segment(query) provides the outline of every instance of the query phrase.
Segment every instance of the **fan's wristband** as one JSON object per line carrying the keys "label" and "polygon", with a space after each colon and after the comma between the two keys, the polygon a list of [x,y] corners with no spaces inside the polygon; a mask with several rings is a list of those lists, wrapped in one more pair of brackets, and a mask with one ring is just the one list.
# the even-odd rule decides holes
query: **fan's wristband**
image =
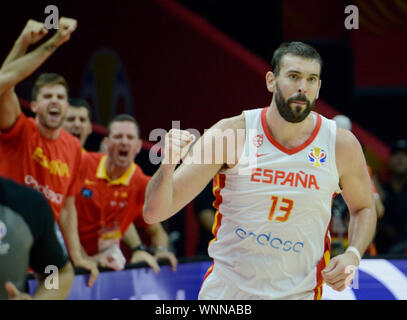
{"label": "fan's wristband", "polygon": [[142,244],[139,245],[132,249],[132,252],[141,251],[147,251],[147,248]]}
{"label": "fan's wristband", "polygon": [[155,249],[155,253],[164,252],[169,252],[169,249],[165,247],[161,246],[159,246]]}
{"label": "fan's wristband", "polygon": [[359,264],[361,260],[361,256],[357,248],[352,246],[351,246],[347,248],[345,252],[351,252],[353,253],[357,256],[358,260]]}

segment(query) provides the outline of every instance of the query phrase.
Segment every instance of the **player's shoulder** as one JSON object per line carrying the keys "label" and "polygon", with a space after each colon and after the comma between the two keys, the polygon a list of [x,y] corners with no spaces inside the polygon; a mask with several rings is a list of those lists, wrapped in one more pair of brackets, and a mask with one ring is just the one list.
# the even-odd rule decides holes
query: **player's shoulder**
{"label": "player's shoulder", "polygon": [[217,122],[213,127],[214,128],[218,128],[226,130],[227,129],[237,130],[238,129],[245,129],[245,117],[243,113],[240,114],[235,116],[224,118]]}
{"label": "player's shoulder", "polygon": [[20,121],[23,125],[28,126],[31,130],[35,130],[39,132],[38,126],[35,120],[35,118],[26,116],[23,112],[21,112],[17,119],[17,123],[18,122]]}
{"label": "player's shoulder", "polygon": [[3,138],[6,138],[12,136],[17,136],[21,138],[22,137],[21,132],[25,132],[31,136],[37,134],[39,135],[39,130],[36,123],[34,118],[30,117],[27,117],[23,112],[19,112],[21,113],[16,117],[15,121],[10,127],[4,128],[1,129],[1,133]]}
{"label": "player's shoulder", "polygon": [[340,152],[342,151],[345,152],[345,151],[350,152],[358,150],[362,147],[361,146],[358,140],[352,132],[348,130],[337,127],[336,132],[336,150]]}
{"label": "player's shoulder", "polygon": [[357,167],[360,163],[364,162],[364,158],[363,151],[361,145],[357,139],[351,131],[341,128],[337,128],[335,154],[336,152],[336,160],[338,171],[340,175],[347,170],[352,167]]}
{"label": "player's shoulder", "polygon": [[214,127],[219,127],[223,129],[246,129],[246,117],[250,117],[263,115],[263,111],[267,110],[267,108],[263,108],[246,109],[239,114],[234,116],[222,119],[215,124]]}

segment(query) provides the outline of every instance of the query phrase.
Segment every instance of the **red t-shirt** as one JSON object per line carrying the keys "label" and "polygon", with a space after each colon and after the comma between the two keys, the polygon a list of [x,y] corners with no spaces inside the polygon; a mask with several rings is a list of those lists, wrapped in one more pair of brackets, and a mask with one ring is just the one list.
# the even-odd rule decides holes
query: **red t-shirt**
{"label": "red t-shirt", "polygon": [[41,135],[37,126],[35,119],[26,117],[22,112],[13,127],[9,130],[0,132],[0,148],[1,152],[0,165],[0,175],[20,183],[31,187],[39,191],[46,197],[52,208],[56,220],[58,220],[61,209],[67,196],[75,196],[80,190],[80,182],[79,171],[81,163],[81,148],[79,140],[69,134],[69,133],[61,129],[59,137],[55,140],[50,140]]}
{"label": "red t-shirt", "polygon": [[89,152],[84,152],[82,156],[81,179],[83,183],[83,187],[76,199],[76,205],[78,213],[78,225],[79,235],[81,243],[88,255],[93,255],[98,253],[98,240],[100,228],[112,228],[116,222],[123,236],[131,223],[135,222],[137,227],[146,227],[147,225],[142,217],[142,213],[146,188],[149,181],[150,177],[145,175],[140,167],[133,162],[131,166],[119,179],[111,180],[106,176],[106,161],[107,155],[101,153]]}

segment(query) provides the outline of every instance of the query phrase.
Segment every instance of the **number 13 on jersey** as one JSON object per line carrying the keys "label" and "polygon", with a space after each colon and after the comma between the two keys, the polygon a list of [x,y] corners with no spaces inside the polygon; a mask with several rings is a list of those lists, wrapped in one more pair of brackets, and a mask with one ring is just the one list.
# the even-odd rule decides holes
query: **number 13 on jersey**
{"label": "number 13 on jersey", "polygon": [[[271,196],[272,204],[269,211],[268,220],[272,221],[273,219],[277,221],[283,222],[287,221],[290,215],[294,205],[294,201],[291,199],[286,198],[282,197],[280,201],[280,197],[275,196]],[[282,214],[281,215],[277,215],[275,216],[276,211],[279,211],[277,212]]]}

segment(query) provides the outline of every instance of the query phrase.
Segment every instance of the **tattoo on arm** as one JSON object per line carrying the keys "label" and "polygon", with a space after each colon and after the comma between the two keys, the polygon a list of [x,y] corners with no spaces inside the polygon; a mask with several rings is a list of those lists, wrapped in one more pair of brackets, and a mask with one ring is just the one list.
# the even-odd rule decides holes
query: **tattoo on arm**
{"label": "tattoo on arm", "polygon": [[50,51],[52,52],[56,50],[57,46],[53,44],[48,44],[44,47],[46,51]]}

